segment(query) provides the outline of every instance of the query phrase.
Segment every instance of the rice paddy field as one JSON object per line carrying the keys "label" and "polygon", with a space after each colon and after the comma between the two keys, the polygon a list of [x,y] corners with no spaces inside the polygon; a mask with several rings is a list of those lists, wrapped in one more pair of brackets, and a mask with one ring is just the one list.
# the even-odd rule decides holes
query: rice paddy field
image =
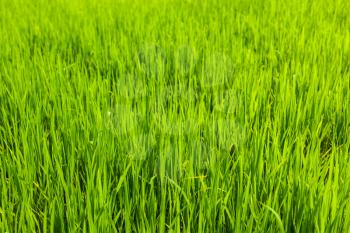
{"label": "rice paddy field", "polygon": [[0,0],[0,232],[197,232],[306,232],[350,232],[350,2],[345,0],[77,0]]}

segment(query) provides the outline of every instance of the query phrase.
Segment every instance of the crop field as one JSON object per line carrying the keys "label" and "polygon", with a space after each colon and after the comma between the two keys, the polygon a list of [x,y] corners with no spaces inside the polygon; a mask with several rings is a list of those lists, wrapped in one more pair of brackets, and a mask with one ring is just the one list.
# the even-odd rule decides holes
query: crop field
{"label": "crop field", "polygon": [[196,233],[223,232],[301,233],[350,232],[350,1],[345,0],[30,0],[0,0],[0,232],[14,233],[21,232],[92,232],[149,232]]}

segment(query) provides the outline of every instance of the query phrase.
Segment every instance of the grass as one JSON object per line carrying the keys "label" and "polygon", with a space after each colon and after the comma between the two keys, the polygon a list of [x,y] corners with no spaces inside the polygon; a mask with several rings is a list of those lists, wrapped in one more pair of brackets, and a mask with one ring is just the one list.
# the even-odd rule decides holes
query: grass
{"label": "grass", "polygon": [[347,0],[291,1],[263,0],[232,1],[168,0],[124,0],[1,0],[0,5],[0,232],[350,232],[350,218],[350,5]]}

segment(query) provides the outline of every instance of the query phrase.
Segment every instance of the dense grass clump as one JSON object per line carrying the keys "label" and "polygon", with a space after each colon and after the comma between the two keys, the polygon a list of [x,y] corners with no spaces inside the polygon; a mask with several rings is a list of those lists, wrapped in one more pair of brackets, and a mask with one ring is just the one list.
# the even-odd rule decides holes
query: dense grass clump
{"label": "dense grass clump", "polygon": [[350,223],[350,2],[346,0],[224,0],[220,1],[210,0],[0,0],[0,232],[285,232],[349,232]]}

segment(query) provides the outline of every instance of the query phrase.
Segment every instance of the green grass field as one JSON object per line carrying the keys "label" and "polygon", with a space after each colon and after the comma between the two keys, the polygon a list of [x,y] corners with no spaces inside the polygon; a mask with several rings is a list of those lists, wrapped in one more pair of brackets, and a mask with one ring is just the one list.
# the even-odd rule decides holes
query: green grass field
{"label": "green grass field", "polygon": [[210,232],[320,232],[350,232],[350,1],[343,0],[106,0],[0,0],[0,232],[177,232],[205,233]]}

